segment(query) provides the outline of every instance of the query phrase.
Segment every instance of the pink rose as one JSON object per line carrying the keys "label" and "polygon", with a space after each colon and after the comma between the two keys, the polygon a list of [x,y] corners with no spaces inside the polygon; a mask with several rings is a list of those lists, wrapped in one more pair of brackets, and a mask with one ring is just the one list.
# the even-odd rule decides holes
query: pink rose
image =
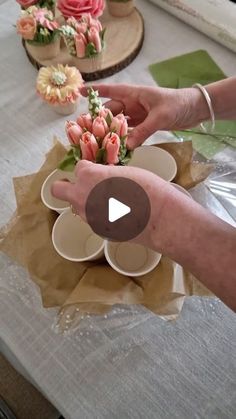
{"label": "pink rose", "polygon": [[122,114],[118,114],[117,116],[113,118],[110,128],[110,129],[115,131],[118,136],[121,137],[127,136],[128,132],[128,124],[126,119],[124,115]]}
{"label": "pink rose", "polygon": [[96,155],[99,148],[95,136],[89,132],[85,132],[82,136],[81,140],[80,141],[80,146],[82,155],[82,159],[83,159],[95,162],[96,160]]}
{"label": "pink rose", "polygon": [[33,40],[35,36],[36,30],[36,25],[37,27],[36,20],[31,16],[27,16],[29,17],[24,17],[20,18],[17,22],[17,33],[21,35],[25,40]]}
{"label": "pink rose", "polygon": [[71,121],[67,121],[65,125],[65,128],[68,139],[71,145],[79,145],[81,137],[82,137],[83,133],[83,131],[79,125],[75,122]]}
{"label": "pink rose", "polygon": [[29,8],[29,7],[34,5],[39,2],[38,1],[38,0],[17,0],[18,3],[25,9]]}
{"label": "pink rose", "polygon": [[77,125],[78,123],[82,129],[85,129],[91,132],[92,130],[92,123],[93,125],[91,114],[89,113],[87,114],[82,114],[78,117],[77,121]]}
{"label": "pink rose", "polygon": [[102,146],[106,151],[106,160],[107,164],[114,165],[118,164],[119,162],[120,143],[120,139],[116,133],[110,133],[104,138]]}
{"label": "pink rose", "polygon": [[75,36],[76,53],[78,58],[84,58],[86,54],[86,51],[87,41],[83,33],[77,33]]}
{"label": "pink rose", "polygon": [[88,33],[88,38],[89,42],[93,43],[96,49],[97,53],[100,53],[102,50],[102,45],[100,36],[99,32],[95,27],[91,27]]}
{"label": "pink rose", "polygon": [[93,122],[93,126],[92,131],[95,137],[101,138],[102,139],[105,137],[109,130],[106,120],[102,117],[96,117]]}
{"label": "pink rose", "polygon": [[110,110],[110,109],[103,107],[102,108],[99,112],[99,116],[104,118],[106,121],[108,116],[111,118],[109,118],[112,122],[113,118],[113,115],[111,111]]}
{"label": "pink rose", "polygon": [[101,16],[104,10],[105,6],[105,0],[58,0],[57,5],[58,9],[61,11],[62,15],[66,18],[68,18],[72,16],[76,18],[77,19],[81,18],[82,15],[86,13],[90,13],[93,17],[97,17]]}

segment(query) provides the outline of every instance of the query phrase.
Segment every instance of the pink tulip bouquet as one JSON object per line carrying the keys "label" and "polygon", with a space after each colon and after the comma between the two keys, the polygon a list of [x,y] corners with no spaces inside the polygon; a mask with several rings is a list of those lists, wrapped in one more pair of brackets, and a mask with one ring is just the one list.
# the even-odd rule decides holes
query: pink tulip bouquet
{"label": "pink tulip bouquet", "polygon": [[76,20],[80,19],[84,14],[90,13],[93,18],[97,18],[101,16],[104,10],[105,6],[105,0],[58,0],[57,5],[58,8],[66,20],[67,19],[73,16]]}
{"label": "pink tulip bouquet", "polygon": [[76,121],[67,121],[65,127],[67,136],[70,143],[71,147],[64,159],[59,165],[59,169],[67,171],[73,171],[77,162],[83,159],[101,164],[118,165],[124,165],[128,163],[131,157],[131,151],[127,150],[126,143],[128,132],[128,126],[127,119],[122,113],[114,116],[111,111],[103,106],[97,92],[91,88],[89,91],[89,113],[80,115]]}
{"label": "pink tulip bouquet", "polygon": [[25,40],[30,44],[34,45],[38,44],[42,45],[46,45],[51,43],[55,41],[60,35],[59,30],[59,25],[54,19],[53,13],[49,10],[45,8],[39,8],[35,5],[21,11],[21,17],[18,19],[16,27],[17,27],[17,33]]}
{"label": "pink tulip bouquet", "polygon": [[98,19],[94,19],[91,14],[84,14],[81,19],[77,20],[73,17],[71,17],[67,20],[66,25],[61,26],[60,30],[65,40],[66,45],[70,55],[74,56],[80,59],[91,58],[95,57],[103,51],[104,45],[104,40],[105,30]]}

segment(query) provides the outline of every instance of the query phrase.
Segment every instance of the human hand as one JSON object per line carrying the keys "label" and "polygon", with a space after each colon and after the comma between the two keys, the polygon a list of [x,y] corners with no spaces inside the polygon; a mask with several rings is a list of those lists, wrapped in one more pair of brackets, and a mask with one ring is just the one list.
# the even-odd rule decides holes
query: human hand
{"label": "human hand", "polygon": [[[195,126],[200,122],[207,119],[209,111],[205,100],[201,92],[197,88],[179,89],[172,89],[156,87],[137,86],[125,85],[97,85],[93,87],[98,91],[100,96],[111,99],[104,105],[109,108],[115,115],[123,111],[123,112],[130,117],[129,124],[131,127],[135,127],[129,135],[127,144],[128,148],[133,149],[143,143],[144,141],[158,130],[175,130]],[[87,96],[87,86],[81,89],[82,96]]]}
{"label": "human hand", "polygon": [[[86,204],[90,193],[94,188],[98,184],[104,180],[116,177],[128,179],[133,181],[140,186],[146,193],[150,202],[151,214],[149,221],[144,231],[137,237],[133,240],[136,242],[147,246],[153,248],[154,244],[152,236],[152,230],[156,232],[158,224],[160,221],[161,217],[160,213],[167,195],[169,188],[173,189],[168,183],[150,172],[138,168],[123,166],[112,166],[95,164],[82,159],[77,165],[75,171],[75,182],[73,183],[64,180],[55,182],[52,187],[52,194],[58,198],[68,202],[72,205],[74,212],[82,217],[86,222]],[[142,206],[143,202],[140,202],[140,206]]]}

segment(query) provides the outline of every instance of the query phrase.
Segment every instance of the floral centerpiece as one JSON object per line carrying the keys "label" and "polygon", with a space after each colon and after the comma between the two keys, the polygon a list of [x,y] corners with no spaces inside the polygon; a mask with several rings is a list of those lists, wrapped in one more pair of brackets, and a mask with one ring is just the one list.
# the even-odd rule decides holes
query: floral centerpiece
{"label": "floral centerpiece", "polygon": [[62,34],[66,44],[69,54],[76,57],[76,64],[81,72],[92,72],[97,70],[100,68],[102,61],[102,52],[105,46],[104,40],[105,30],[98,19],[94,19],[91,14],[84,14],[81,19],[77,20],[73,17],[70,17],[67,21],[66,25],[61,26],[60,31]]}
{"label": "floral centerpiece", "polygon": [[128,128],[127,117],[123,114],[113,115],[111,111],[103,106],[97,92],[90,88],[89,91],[89,113],[80,115],[76,121],[67,121],[65,127],[67,136],[70,143],[71,147],[64,159],[59,165],[59,169],[67,171],[73,171],[77,162],[83,159],[102,164],[119,165],[123,165],[127,164],[131,157],[131,151],[127,150],[126,144],[128,133]]}
{"label": "floral centerpiece", "polygon": [[44,60],[50,59],[55,57],[59,54],[60,50],[60,37],[59,26],[58,22],[54,18],[53,13],[49,10],[45,8],[39,8],[36,6],[33,6],[21,11],[21,17],[18,19],[16,27],[17,27],[17,33],[25,40],[27,44],[27,48],[30,53],[35,59]]}
{"label": "floral centerpiece", "polygon": [[130,15],[134,9],[134,0],[107,0],[107,3],[110,14],[116,17],[124,17]]}
{"label": "floral centerpiece", "polygon": [[79,19],[85,14],[90,13],[93,18],[97,18],[101,16],[104,10],[105,6],[105,0],[58,0],[57,5],[57,7],[61,13],[64,17],[66,19],[73,17],[78,20]]}
{"label": "floral centerpiece", "polygon": [[56,65],[58,66],[42,67],[39,71],[36,86],[37,92],[43,100],[53,107],[56,112],[60,114],[67,115],[74,113],[77,107],[78,100],[80,95],[80,89],[83,84],[83,80],[80,73],[78,69],[74,67],[64,66],[61,64]]}

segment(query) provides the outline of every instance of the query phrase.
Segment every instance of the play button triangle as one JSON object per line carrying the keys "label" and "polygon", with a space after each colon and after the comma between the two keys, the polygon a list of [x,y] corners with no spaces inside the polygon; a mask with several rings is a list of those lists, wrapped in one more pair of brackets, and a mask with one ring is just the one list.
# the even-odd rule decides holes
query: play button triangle
{"label": "play button triangle", "polygon": [[109,222],[113,223],[131,212],[131,208],[114,198],[110,198],[109,201],[109,209],[108,213],[109,217]]}

